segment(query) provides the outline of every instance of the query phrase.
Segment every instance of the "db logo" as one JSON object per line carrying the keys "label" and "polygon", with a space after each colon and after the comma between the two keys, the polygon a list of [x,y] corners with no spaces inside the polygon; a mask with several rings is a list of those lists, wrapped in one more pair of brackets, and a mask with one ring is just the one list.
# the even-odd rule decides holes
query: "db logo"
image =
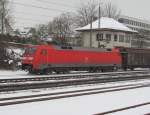
{"label": "db logo", "polygon": [[85,63],[87,63],[89,59],[87,58],[89,57],[85,57]]}

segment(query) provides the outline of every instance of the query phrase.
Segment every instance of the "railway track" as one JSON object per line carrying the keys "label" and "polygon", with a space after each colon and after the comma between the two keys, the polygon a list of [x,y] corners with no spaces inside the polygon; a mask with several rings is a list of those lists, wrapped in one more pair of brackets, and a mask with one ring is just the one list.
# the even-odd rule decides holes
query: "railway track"
{"label": "railway track", "polygon": [[[4,98],[0,98],[0,106],[5,106],[18,104],[34,102],[50,100],[65,98],[80,96],[87,95],[97,94],[104,93],[119,91],[135,89],[140,88],[146,87],[150,87],[150,83],[137,83],[135,84],[121,85],[117,86],[107,87],[100,88],[88,89],[72,91],[67,91],[54,93],[50,93],[34,95],[22,96],[14,97]],[[129,109],[131,108],[138,107],[144,105],[150,104],[150,103],[144,103],[146,104],[141,104],[129,107],[121,108],[114,110],[110,111],[97,114],[95,115],[100,115],[116,112],[123,110]]]}
{"label": "railway track", "polygon": [[13,83],[22,82],[26,82],[41,81],[54,80],[58,80],[73,79],[87,78],[98,77],[106,77],[110,76],[114,77],[116,76],[120,76],[120,77],[124,75],[128,75],[143,74],[150,74],[150,71],[130,71],[126,72],[116,72],[100,73],[90,73],[74,74],[69,74],[65,75],[67,74],[58,75],[42,76],[36,76],[29,78],[30,77],[26,78],[18,78],[0,79],[0,84],[5,83]]}
{"label": "railway track", "polygon": [[[132,72],[132,74],[130,73],[111,73],[111,74],[106,73],[102,73],[90,74],[92,75],[85,74],[73,76],[65,76],[65,78],[61,78],[61,76],[57,77],[60,79],[50,79],[51,77],[48,78],[51,80],[45,80],[43,81],[39,80],[41,78],[34,78],[34,79],[31,83],[31,81],[29,82],[26,81],[22,82],[14,82],[4,83],[0,83],[0,92],[14,91],[21,90],[35,89],[44,88],[52,88],[68,86],[84,85],[91,84],[107,83],[111,82],[126,81],[130,80],[145,79],[149,79],[150,77],[150,73],[148,72],[140,72],[136,73]],[[34,80],[36,79],[37,79],[35,82]]]}
{"label": "railway track", "polygon": [[[94,115],[100,115],[113,114],[117,112],[121,112],[122,111],[133,109],[144,106],[149,105],[150,105],[150,101],[148,102],[141,103],[139,104],[133,105],[126,107],[116,109],[104,112],[96,114]],[[144,114],[146,115],[150,115],[150,114]]]}

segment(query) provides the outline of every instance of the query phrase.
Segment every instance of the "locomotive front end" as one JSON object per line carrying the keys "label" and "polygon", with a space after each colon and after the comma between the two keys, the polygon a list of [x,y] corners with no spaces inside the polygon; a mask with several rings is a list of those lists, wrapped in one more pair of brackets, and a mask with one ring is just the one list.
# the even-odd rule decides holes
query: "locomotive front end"
{"label": "locomotive front end", "polygon": [[25,70],[30,72],[31,74],[33,70],[33,68],[35,56],[37,50],[38,49],[34,46],[35,47],[31,46],[26,48],[22,58],[22,70]]}

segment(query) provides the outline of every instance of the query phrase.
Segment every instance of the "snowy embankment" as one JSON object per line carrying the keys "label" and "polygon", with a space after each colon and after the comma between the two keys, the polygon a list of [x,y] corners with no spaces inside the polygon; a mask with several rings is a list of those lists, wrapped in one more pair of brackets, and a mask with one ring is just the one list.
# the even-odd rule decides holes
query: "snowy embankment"
{"label": "snowy embankment", "polygon": [[17,60],[17,65],[21,65],[20,61],[21,59],[22,54],[23,55],[24,50],[20,48],[9,47],[8,49],[7,47],[7,52],[10,58],[9,60],[3,60],[8,62],[8,64],[15,63],[16,63]]}
{"label": "snowy embankment", "polygon": [[[66,98],[54,100],[45,101],[30,103],[15,105],[0,107],[0,115],[25,115],[29,114],[34,115],[43,115],[41,114],[47,115],[51,115],[49,114],[56,115],[90,115],[99,113],[111,110],[129,106],[143,103],[148,102],[150,101],[150,92],[149,94],[150,87],[147,87],[143,88],[128,90],[113,92],[97,94],[76,97]],[[113,83],[97,85],[91,85],[84,87],[67,87],[64,89],[49,89],[39,90],[39,89],[27,91],[17,92],[12,92],[8,94],[0,93],[0,98],[7,97],[18,96],[36,94],[52,93],[62,91],[80,90],[82,89],[93,88],[104,87],[121,85],[126,84],[144,83],[150,83],[150,80],[142,80],[138,81]],[[111,115],[142,115],[150,112],[150,105],[146,105],[148,106],[144,106],[132,109],[114,113]],[[20,71],[18,72],[2,71],[4,72],[0,72],[0,75],[12,75],[16,76],[21,74],[25,75],[25,73]]]}

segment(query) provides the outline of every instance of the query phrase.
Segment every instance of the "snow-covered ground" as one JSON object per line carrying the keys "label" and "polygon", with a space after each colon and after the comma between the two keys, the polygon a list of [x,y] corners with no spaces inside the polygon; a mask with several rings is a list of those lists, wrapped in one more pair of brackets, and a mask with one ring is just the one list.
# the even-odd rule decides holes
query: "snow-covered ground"
{"label": "snow-covered ground", "polygon": [[[149,92],[150,88],[141,88],[143,89],[130,90],[126,91],[122,91],[110,93],[98,94],[86,96],[77,97],[67,98],[55,100],[46,101],[30,103],[24,104],[7,106],[3,107],[0,107],[0,115],[43,115],[41,114],[48,115],[90,115],[106,111],[119,108],[128,106],[138,104],[149,101],[150,99],[150,94]],[[150,112],[150,105],[146,106],[144,106],[142,107],[129,110],[115,113],[111,114],[113,115],[142,115]]]}
{"label": "snow-covered ground", "polygon": [[[27,76],[27,72],[23,71],[11,71],[7,70],[9,71],[5,70],[0,70],[0,78],[2,79],[7,78],[11,78],[16,77],[14,76],[18,77],[18,76],[22,75],[26,76],[25,75]],[[13,76],[13,77],[9,77],[9,76]]]}
{"label": "snow-covered ground", "polygon": [[[149,90],[150,92],[150,87],[146,87],[144,88],[143,88],[128,90],[113,92],[98,94],[83,96],[67,98],[45,101],[30,103],[15,105],[0,107],[0,115],[90,115],[99,113],[114,109],[116,109],[133,105],[139,104],[150,101],[150,95]],[[69,87],[65,89],[56,89],[50,90],[48,89],[43,91],[39,90],[17,92],[10,94],[2,93],[0,94],[0,98],[4,97],[15,96],[23,95],[36,94],[46,93],[49,92],[66,91],[78,89],[95,88],[101,87],[116,86],[122,84],[134,84],[138,82],[130,82],[126,83],[124,82],[107,84],[95,85],[90,85],[86,87]],[[150,113],[150,105],[146,105],[148,106],[144,106],[132,109],[114,113],[111,115],[142,115],[148,113]],[[0,75],[4,75],[4,72],[6,76],[17,74],[16,75],[24,74],[28,75],[25,73],[20,71],[18,72],[12,72],[8,71],[3,72],[5,71],[1,72],[0,71]],[[137,81],[140,83],[150,82],[150,80],[140,80],[142,81]]]}

